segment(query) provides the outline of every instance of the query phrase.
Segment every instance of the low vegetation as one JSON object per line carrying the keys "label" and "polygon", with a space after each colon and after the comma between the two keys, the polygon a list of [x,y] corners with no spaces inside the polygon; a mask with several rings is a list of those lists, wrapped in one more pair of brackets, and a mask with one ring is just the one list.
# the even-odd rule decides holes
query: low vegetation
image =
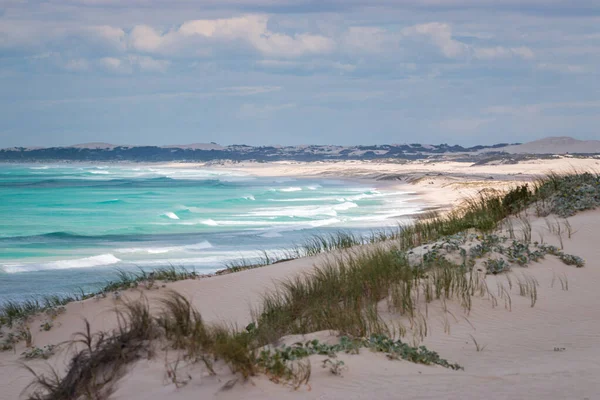
{"label": "low vegetation", "polygon": [[40,329],[49,331],[52,327],[52,320],[65,311],[64,306],[69,303],[84,300],[95,297],[105,297],[108,293],[131,288],[135,288],[144,283],[147,289],[158,288],[158,282],[171,282],[188,279],[194,279],[199,276],[195,271],[171,266],[167,268],[161,268],[148,272],[140,269],[138,272],[117,270],[115,279],[106,283],[104,287],[97,292],[86,293],[82,290],[78,293],[67,295],[52,295],[28,299],[21,301],[9,300],[0,305],[0,328],[4,325],[12,329],[14,324],[26,321],[30,316],[45,313],[50,320],[43,323]]}

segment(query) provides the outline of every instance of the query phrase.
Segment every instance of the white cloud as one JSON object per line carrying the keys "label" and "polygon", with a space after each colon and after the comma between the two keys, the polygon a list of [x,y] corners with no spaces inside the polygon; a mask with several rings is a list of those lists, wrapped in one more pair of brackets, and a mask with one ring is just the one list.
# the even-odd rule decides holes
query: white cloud
{"label": "white cloud", "polygon": [[420,35],[429,37],[431,41],[435,44],[446,57],[451,58],[457,58],[467,53],[468,47],[467,45],[452,38],[452,29],[449,24],[436,22],[416,25],[403,29],[402,33],[407,36],[413,36]]}
{"label": "white cloud", "polygon": [[527,47],[518,47],[510,48],[499,46],[494,47],[487,47],[475,48],[473,49],[474,57],[480,59],[486,60],[503,58],[520,57],[524,59],[533,59],[534,55],[533,51]]}
{"label": "white cloud", "polygon": [[578,74],[582,74],[587,73],[592,71],[593,69],[585,65],[562,64],[550,63],[541,63],[537,65],[537,69],[543,70],[563,73]]}
{"label": "white cloud", "polygon": [[63,67],[65,69],[71,71],[79,72],[82,71],[87,71],[89,68],[89,62],[85,59],[78,58],[80,59],[71,59],[66,62]]}
{"label": "white cloud", "polygon": [[299,61],[264,59],[266,60],[259,60],[256,64],[262,67],[272,69],[297,69],[310,71],[327,69],[331,69],[346,72],[352,72],[356,70],[356,65],[347,63],[323,60]]}
{"label": "white cloud", "polygon": [[112,70],[116,70],[120,69],[123,64],[123,63],[120,59],[112,57],[104,57],[99,60],[100,65],[104,66],[106,68]]}
{"label": "white cloud", "polygon": [[394,35],[383,29],[376,27],[351,27],[342,35],[342,40],[345,48],[350,51],[354,52],[355,51],[366,53],[376,53],[391,50],[388,48],[399,41],[398,35]]}
{"label": "white cloud", "polygon": [[234,87],[228,87],[220,88],[219,92],[230,95],[237,96],[245,96],[266,93],[280,91],[282,87],[276,86],[236,86]]}
{"label": "white cloud", "polygon": [[133,65],[137,65],[140,69],[145,71],[164,72],[167,70],[170,65],[170,62],[166,60],[158,60],[150,57],[144,56],[139,56],[128,56],[129,62]]}
{"label": "white cloud", "polygon": [[146,56],[130,55],[123,58],[109,57],[105,57],[98,60],[98,63],[102,68],[111,72],[122,73],[132,73],[136,68],[142,71],[157,72],[164,72],[168,69],[170,62],[166,60],[159,60]]}
{"label": "white cloud", "polygon": [[247,44],[264,55],[279,57],[296,57],[306,54],[321,54],[331,52],[336,45],[332,39],[319,35],[304,33],[289,35],[271,31],[267,25],[269,17],[260,15],[247,15],[247,16],[224,19],[200,20],[194,20],[183,23],[178,29],[163,33],[159,32],[148,26],[144,25],[135,26],[130,35],[130,46],[136,50],[146,52],[164,52],[168,46],[174,45],[188,38],[201,38],[209,40],[230,42],[237,41]]}
{"label": "white cloud", "polygon": [[160,49],[164,44],[167,39],[151,27],[146,25],[138,25],[133,28],[129,36],[129,42],[130,46],[137,50],[144,52],[154,52]]}
{"label": "white cloud", "polygon": [[126,34],[124,30],[120,28],[113,27],[108,25],[101,25],[97,26],[92,26],[86,30],[92,35],[108,44],[113,46],[119,50],[125,50],[126,44]]}
{"label": "white cloud", "polygon": [[402,30],[403,35],[410,37],[420,35],[429,37],[432,43],[439,48],[443,55],[449,58],[457,58],[470,55],[477,59],[484,60],[518,57],[528,60],[534,58],[534,52],[529,48],[524,46],[516,47],[506,47],[502,46],[488,47],[481,47],[465,44],[453,38],[453,31],[451,26],[447,23],[433,22],[429,23],[411,26]]}

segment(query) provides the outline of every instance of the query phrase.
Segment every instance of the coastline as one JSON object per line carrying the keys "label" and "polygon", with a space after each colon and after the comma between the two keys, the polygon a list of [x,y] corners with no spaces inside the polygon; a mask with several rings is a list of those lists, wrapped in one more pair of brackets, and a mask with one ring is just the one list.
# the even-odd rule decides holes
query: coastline
{"label": "coastline", "polygon": [[420,160],[401,162],[371,161],[325,161],[311,162],[279,161],[266,163],[260,162],[188,163],[166,163],[157,165],[164,168],[207,168],[224,171],[242,172],[261,177],[282,176],[292,176],[308,178],[339,178],[366,182],[415,193],[430,206],[443,210],[448,210],[457,205],[464,199],[473,197],[482,189],[506,190],[514,186],[534,181],[552,172],[560,174],[600,169],[600,160],[596,158],[574,158],[567,156],[557,156],[551,159],[532,159],[513,164],[476,165],[470,162]]}
{"label": "coastline", "polygon": [[[598,392],[593,378],[600,369],[595,362],[598,352],[593,335],[600,327],[594,300],[595,288],[600,280],[599,271],[592,262],[584,269],[567,268],[554,260],[546,260],[523,271],[539,280],[540,306],[530,307],[527,299],[513,294],[511,310],[490,306],[489,298],[476,299],[473,308],[463,320],[459,304],[448,305],[455,318],[447,317],[440,306],[431,307],[429,320],[431,333],[423,342],[444,356],[466,365],[466,372],[458,373],[406,362],[392,363],[380,355],[364,351],[358,356],[340,355],[349,368],[342,378],[315,369],[311,383],[312,389],[296,392],[261,377],[253,378],[251,383],[239,384],[229,391],[221,391],[224,382],[214,377],[202,375],[184,388],[164,384],[164,361],[159,359],[134,367],[120,383],[113,399],[191,399],[199,396],[222,398],[364,398],[375,395],[379,398],[393,398],[398,389],[411,398],[421,396],[423,385],[427,386],[427,398],[517,398],[525,392],[552,399],[589,397]],[[280,282],[310,272],[332,254],[322,254],[235,273],[170,283],[155,290],[133,289],[127,291],[126,297],[136,298],[143,294],[155,303],[167,289],[176,290],[189,297],[206,321],[234,324],[243,329],[251,319],[251,312],[259,303],[266,291],[274,290]],[[505,170],[497,173],[492,180],[473,180],[471,175],[429,175],[423,171],[412,171],[400,181],[375,180],[399,188],[412,188],[421,196],[429,196],[432,205],[444,202],[446,207],[454,206],[461,197],[472,195],[485,188],[500,189],[527,182],[548,171],[545,164],[526,174],[512,175]],[[91,320],[93,332],[113,329],[117,326],[112,312],[117,301],[109,297],[70,303],[50,331],[37,331],[44,317],[31,320],[33,343],[38,346],[66,341],[83,328],[82,317]],[[568,220],[577,234],[564,240],[565,250],[591,261],[600,257],[594,238],[600,226],[600,210],[579,213]],[[32,377],[27,371],[15,367],[25,346],[21,342],[14,352],[0,352],[0,385],[8,388],[8,398],[16,398]],[[533,232],[545,235],[546,242],[558,245],[558,238],[548,233],[543,218],[533,221]],[[561,290],[555,279],[560,273],[568,277],[570,288]],[[67,361],[64,354],[52,358],[51,363],[63,370]],[[333,172],[310,167],[304,173],[324,177]],[[484,351],[476,351],[469,335],[487,347]],[[490,278],[489,287],[493,289],[502,282],[500,276]],[[405,172],[400,169],[390,168],[383,175]],[[517,361],[524,365],[515,373],[514,365]],[[326,332],[315,336],[325,340],[330,335]],[[358,179],[376,179],[381,175],[370,175]],[[555,377],[568,377],[563,382],[554,381]],[[562,171],[570,171],[571,165],[563,165]],[[510,180],[502,181],[499,176],[510,176]],[[355,176],[357,171],[348,171],[348,175]],[[44,363],[35,361],[40,368]]]}

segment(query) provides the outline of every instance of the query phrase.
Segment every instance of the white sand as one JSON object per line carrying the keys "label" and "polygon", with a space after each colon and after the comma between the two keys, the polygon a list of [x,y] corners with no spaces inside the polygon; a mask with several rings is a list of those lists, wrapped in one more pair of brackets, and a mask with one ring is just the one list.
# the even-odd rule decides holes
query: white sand
{"label": "white sand", "polygon": [[[505,309],[502,300],[495,309],[487,298],[474,298],[472,311],[467,316],[457,304],[447,304],[452,315],[444,313],[440,303],[429,305],[429,334],[423,343],[450,361],[463,365],[466,371],[453,371],[440,367],[418,365],[404,361],[390,361],[383,355],[363,350],[360,355],[339,355],[348,368],[340,378],[319,367],[324,356],[313,356],[310,386],[294,391],[283,385],[274,384],[264,377],[256,377],[245,383],[240,382],[229,390],[220,390],[234,376],[222,369],[216,377],[208,377],[198,364],[190,368],[191,382],[179,389],[165,381],[165,361],[163,352],[151,361],[140,361],[119,383],[114,399],[279,399],[296,398],[319,399],[533,399],[597,399],[600,394],[600,345],[600,308],[597,303],[600,284],[600,248],[596,239],[600,229],[600,210],[581,213],[569,219],[576,232],[571,239],[564,238],[565,252],[583,257],[588,262],[584,268],[577,269],[550,258],[527,268],[513,267],[513,275],[529,274],[539,281],[537,304],[532,309],[528,298],[519,296],[516,287],[512,291],[512,312]],[[258,304],[262,293],[278,281],[312,269],[318,258],[307,258],[242,272],[205,279],[172,283],[169,287],[189,295],[207,322],[229,321],[242,327],[250,321],[250,309]],[[419,192],[428,193],[440,204],[457,199],[458,187],[469,190],[490,185],[487,179],[475,180],[474,175],[493,175],[498,182],[500,176],[523,179],[553,170],[582,169],[595,165],[595,160],[563,160],[491,167],[471,167],[454,163],[429,165],[421,164],[408,167],[412,177],[431,171],[443,173],[444,177],[433,177],[434,185],[423,179],[415,187]],[[94,330],[109,329],[116,324],[111,310],[115,301],[108,298],[99,301],[93,300],[68,305],[66,313],[58,317],[51,331],[39,333],[37,321],[31,323],[35,346],[54,344],[70,339],[73,333],[83,328],[82,317],[92,320]],[[402,166],[362,163],[337,163],[320,165],[279,163],[275,166],[252,165],[243,170],[270,175],[326,174],[332,176],[362,176],[371,178],[380,173],[406,173]],[[0,399],[16,399],[31,379],[29,373],[18,367],[19,355],[24,349],[20,343],[15,354],[8,352],[0,353]],[[541,232],[549,244],[558,239],[547,232],[545,220],[533,221],[533,240]],[[552,288],[553,276],[567,276],[570,290],[564,291],[556,279]],[[495,292],[496,281],[507,282],[504,275],[486,277],[488,285]],[[54,366],[64,364],[64,357],[58,355],[49,360]],[[152,301],[165,290],[144,291]],[[470,334],[486,349],[477,353]],[[35,361],[28,364],[42,368],[44,363]],[[327,333],[318,333],[317,337],[327,340]],[[450,332],[445,329],[445,318],[449,322]],[[471,180],[478,182],[471,186],[463,184]],[[139,292],[131,290],[127,295],[136,296]],[[186,370],[185,366],[179,369],[183,377]]]}

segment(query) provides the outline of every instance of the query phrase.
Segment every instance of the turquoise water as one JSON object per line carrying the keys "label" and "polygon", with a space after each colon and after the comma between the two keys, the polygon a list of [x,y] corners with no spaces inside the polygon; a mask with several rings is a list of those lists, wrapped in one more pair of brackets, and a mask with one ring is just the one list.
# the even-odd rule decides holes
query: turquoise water
{"label": "turquoise water", "polygon": [[46,165],[0,165],[0,300],[54,293],[68,293],[77,289],[94,290],[113,277],[115,268],[137,270],[171,265],[192,268],[201,273],[222,269],[226,262],[241,258],[252,259],[261,250],[276,252],[300,242],[312,234],[347,229],[366,234],[374,229],[397,224],[399,218],[420,211],[420,205],[408,193],[388,190],[360,182],[326,179],[260,178],[245,174],[205,168],[167,168],[139,165]]}

